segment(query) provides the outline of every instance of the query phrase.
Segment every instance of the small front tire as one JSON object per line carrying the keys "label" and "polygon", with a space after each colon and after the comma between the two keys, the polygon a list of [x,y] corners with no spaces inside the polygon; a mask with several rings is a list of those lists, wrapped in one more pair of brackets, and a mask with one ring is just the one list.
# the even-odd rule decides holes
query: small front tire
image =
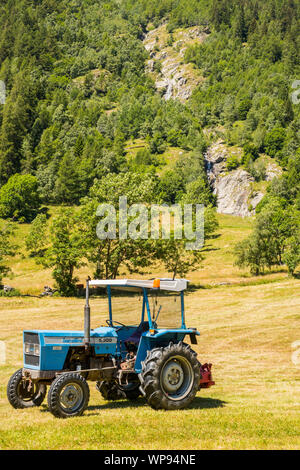
{"label": "small front tire", "polygon": [[30,384],[28,379],[23,378],[22,373],[22,369],[18,369],[11,377],[8,383],[7,388],[7,397],[11,405],[16,409],[20,409],[29,408],[41,405],[46,395],[47,388],[45,384],[40,383],[36,382],[32,382],[31,387],[29,389]]}
{"label": "small front tire", "polygon": [[48,395],[48,403],[49,409],[54,416],[60,418],[65,418],[78,416],[82,415],[85,409],[87,408],[90,394],[88,385],[85,379],[79,373],[68,373],[58,376],[52,383]]}

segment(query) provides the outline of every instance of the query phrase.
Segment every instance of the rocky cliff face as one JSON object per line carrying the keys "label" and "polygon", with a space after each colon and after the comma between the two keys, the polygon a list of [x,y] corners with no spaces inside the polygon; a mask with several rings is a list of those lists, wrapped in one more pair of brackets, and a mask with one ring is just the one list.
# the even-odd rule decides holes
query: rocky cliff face
{"label": "rocky cliff face", "polygon": [[[241,157],[242,149],[229,149],[225,144],[218,142],[211,146],[208,150],[205,156],[205,161],[208,179],[217,197],[217,211],[220,213],[245,217],[250,216],[255,214],[255,208],[264,196],[264,192],[260,191],[254,189],[254,178],[248,172],[241,168],[228,172],[226,163],[228,158],[235,154],[236,156]],[[266,176],[265,180],[269,181],[280,174],[280,170],[275,163],[268,163],[266,170]]]}
{"label": "rocky cliff face", "polygon": [[209,33],[208,28],[194,27],[183,30],[178,30],[171,34],[167,33],[166,24],[164,24],[159,27],[149,32],[144,39],[144,45],[150,56],[146,66],[148,73],[152,74],[157,88],[164,98],[166,100],[178,98],[181,101],[186,101],[191,95],[193,90],[203,79],[198,70],[195,69],[192,64],[185,64],[183,60],[185,51],[189,45],[203,42]]}
{"label": "rocky cliff face", "polygon": [[[192,64],[184,64],[184,54],[189,45],[202,43],[210,33],[209,28],[197,26],[177,31],[169,35],[166,23],[150,31],[144,36],[144,46],[151,56],[146,65],[146,71],[153,77],[157,89],[165,100],[178,99],[183,102],[189,99],[194,89],[204,80],[199,71],[194,68]],[[248,172],[241,168],[228,172],[227,167],[227,159],[235,153],[240,159],[242,150],[229,148],[223,143],[219,141],[209,148],[205,157],[208,179],[217,197],[217,209],[219,213],[241,216],[250,216],[255,214],[255,208],[264,196],[264,192],[255,189],[254,179]],[[279,174],[280,170],[276,164],[269,163],[266,169],[266,181],[270,181]]]}

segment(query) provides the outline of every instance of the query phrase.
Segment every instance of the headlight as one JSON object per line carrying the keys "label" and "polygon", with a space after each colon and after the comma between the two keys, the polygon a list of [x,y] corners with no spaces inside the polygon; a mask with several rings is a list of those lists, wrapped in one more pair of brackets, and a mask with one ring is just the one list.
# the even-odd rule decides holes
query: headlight
{"label": "headlight", "polygon": [[26,342],[24,346],[25,354],[29,354],[37,356],[41,355],[40,354],[40,348],[38,344],[27,343]]}

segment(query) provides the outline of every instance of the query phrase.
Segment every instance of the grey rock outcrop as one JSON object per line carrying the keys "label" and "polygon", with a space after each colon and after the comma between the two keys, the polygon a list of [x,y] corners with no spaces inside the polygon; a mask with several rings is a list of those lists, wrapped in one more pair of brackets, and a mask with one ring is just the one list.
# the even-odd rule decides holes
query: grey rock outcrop
{"label": "grey rock outcrop", "polygon": [[266,181],[272,181],[275,177],[279,177],[282,173],[282,169],[277,165],[274,163],[269,163],[266,168]]}
{"label": "grey rock outcrop", "polygon": [[[210,33],[209,27],[206,25],[193,27],[182,30],[177,30],[171,37],[167,31],[166,23],[144,35],[144,47],[149,53],[150,58],[146,64],[146,72],[152,74],[157,89],[165,100],[178,99],[183,102],[189,99],[193,91],[204,79],[192,64],[183,63],[185,52],[189,45],[202,43]],[[248,172],[241,168],[231,171],[227,170],[227,159],[235,154],[240,158],[242,150],[237,148],[229,148],[219,140],[209,148],[205,157],[206,169],[209,182],[217,198],[217,211],[221,213],[245,217],[255,215],[255,209],[263,197],[263,192],[254,189],[254,179]],[[281,173],[280,167],[270,161],[266,166],[266,181],[270,181]]]}
{"label": "grey rock outcrop", "polygon": [[[236,170],[228,172],[226,164],[228,157],[234,153],[233,151],[229,152],[228,148],[223,144],[219,142],[210,147],[205,157],[206,167],[208,179],[213,189],[214,193],[217,197],[217,212],[224,214],[236,215],[244,217],[254,215],[256,207],[263,197],[263,193],[259,191],[253,191],[252,183],[254,183],[254,179],[246,170],[239,168]],[[242,151],[238,149],[235,154],[238,154]]]}
{"label": "grey rock outcrop", "polygon": [[204,28],[199,26],[190,28],[174,33],[177,39],[172,45],[168,44],[166,38],[170,37],[166,29],[166,23],[144,35],[144,48],[149,52],[150,58],[146,64],[146,71],[149,73],[155,73],[155,63],[160,62],[160,70],[156,75],[155,80],[156,88],[162,95],[165,100],[174,99],[178,99],[183,102],[189,99],[193,91],[204,79],[197,70],[190,64],[183,63],[183,58],[188,45],[203,42],[208,34],[207,29],[205,33]]}
{"label": "grey rock outcrop", "polygon": [[215,187],[215,194],[217,195],[218,201],[217,211],[220,213],[240,216],[244,217],[253,215],[254,210],[263,197],[263,193],[259,192],[252,194],[251,185],[255,180],[243,169],[239,169],[229,173],[226,175],[222,175],[217,179]]}

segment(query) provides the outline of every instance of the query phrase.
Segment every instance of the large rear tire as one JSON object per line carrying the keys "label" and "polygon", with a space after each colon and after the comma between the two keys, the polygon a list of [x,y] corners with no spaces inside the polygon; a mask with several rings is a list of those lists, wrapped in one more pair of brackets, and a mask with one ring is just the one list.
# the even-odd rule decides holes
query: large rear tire
{"label": "large rear tire", "polygon": [[187,408],[194,399],[199,387],[200,375],[200,365],[198,361],[196,352],[191,349],[189,345],[181,342],[177,344],[170,343],[166,348],[156,348],[148,352],[146,359],[142,364],[142,371],[140,375],[141,388],[150,406],[155,409],[162,409],[169,410]]}
{"label": "large rear tire", "polygon": [[85,379],[80,374],[71,372],[58,376],[52,383],[48,395],[48,403],[49,409],[55,417],[62,418],[74,417],[82,415],[85,409],[87,408],[90,394],[88,385]]}
{"label": "large rear tire", "polygon": [[16,409],[20,409],[29,408],[41,405],[46,395],[47,388],[45,384],[38,383],[38,382],[32,383],[31,389],[28,388],[29,384],[28,380],[23,380],[22,373],[22,369],[18,369],[11,377],[8,383],[7,388],[7,396],[10,404]]}

